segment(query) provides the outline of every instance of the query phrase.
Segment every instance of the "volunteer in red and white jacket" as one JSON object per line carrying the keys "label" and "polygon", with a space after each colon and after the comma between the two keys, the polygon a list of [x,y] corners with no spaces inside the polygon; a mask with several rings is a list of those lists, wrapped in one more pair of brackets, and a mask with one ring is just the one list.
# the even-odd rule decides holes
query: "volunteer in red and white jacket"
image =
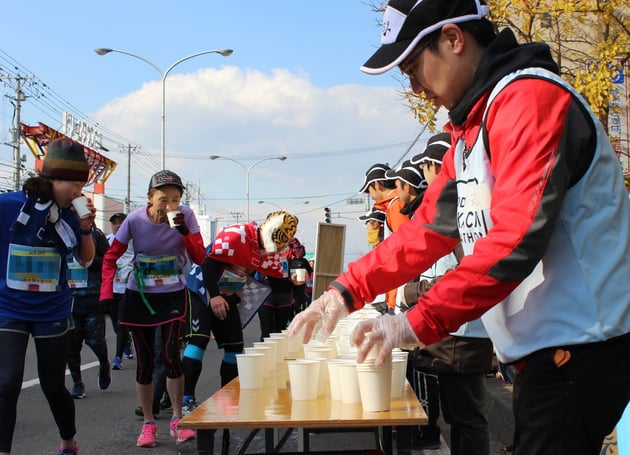
{"label": "volunteer in red and white jacket", "polygon": [[378,361],[382,361],[392,347],[431,344],[466,322],[481,317],[502,362],[516,363],[522,370],[514,385],[515,454],[598,454],[604,438],[615,426],[630,398],[630,295],[626,285],[630,270],[630,208],[620,166],[605,132],[586,103],[561,77],[546,45],[538,43],[519,45],[509,28],[496,34],[493,23],[485,19],[489,9],[475,0],[391,0],[385,10],[382,45],[361,69],[369,74],[380,74],[398,66],[409,77],[412,90],[449,109],[453,148],[446,154],[438,180],[428,189],[414,218],[365,256],[349,266],[326,293],[293,321],[291,333],[324,317],[324,330],[329,331],[346,310],[353,311],[378,293],[410,279],[461,242],[466,254],[457,268],[447,274],[406,314],[382,317],[358,325],[352,340],[360,346],[359,362],[374,343],[382,343]]}

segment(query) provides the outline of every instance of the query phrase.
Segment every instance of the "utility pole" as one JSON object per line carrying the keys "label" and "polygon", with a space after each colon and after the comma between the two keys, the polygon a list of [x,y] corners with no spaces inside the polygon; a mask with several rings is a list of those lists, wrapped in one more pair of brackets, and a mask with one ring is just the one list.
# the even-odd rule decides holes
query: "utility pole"
{"label": "utility pole", "polygon": [[14,184],[14,190],[19,191],[21,188],[21,173],[22,161],[20,153],[21,131],[20,125],[21,119],[21,103],[27,99],[22,89],[22,82],[27,79],[19,75],[15,79],[16,83],[15,88],[15,98],[10,98],[14,103],[15,112],[14,119],[14,126],[12,130],[12,141],[11,145],[13,148],[14,174],[13,178]]}
{"label": "utility pole", "polygon": [[198,182],[197,187],[197,196],[198,206],[197,208],[199,215],[205,215],[205,205],[202,206],[202,199],[201,186],[201,182]]}
{"label": "utility pole", "polygon": [[234,216],[238,225],[239,222],[239,220],[242,216],[243,218],[244,213],[240,211],[231,211],[230,214]]}
{"label": "utility pole", "polygon": [[128,144],[126,148],[127,148],[127,177],[126,194],[124,204],[125,210],[124,208],[126,214],[129,214],[131,210],[130,187],[131,183],[131,153],[136,151],[137,147],[130,144]]}

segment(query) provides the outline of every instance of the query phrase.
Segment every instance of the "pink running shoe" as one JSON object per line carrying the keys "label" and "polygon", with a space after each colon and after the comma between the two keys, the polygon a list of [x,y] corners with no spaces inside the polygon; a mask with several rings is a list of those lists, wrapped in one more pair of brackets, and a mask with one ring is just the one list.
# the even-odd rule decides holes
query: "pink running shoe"
{"label": "pink running shoe", "polygon": [[170,433],[172,437],[176,438],[176,443],[182,443],[196,438],[196,434],[194,430],[188,429],[179,429],[178,425],[182,417],[178,417],[171,420],[170,425]]}
{"label": "pink running shoe", "polygon": [[74,446],[72,448],[66,449],[65,449],[61,447],[59,448],[58,455],[78,455],[78,447],[75,440]]}
{"label": "pink running shoe", "polygon": [[142,447],[156,447],[156,441],[157,427],[155,423],[145,423],[142,428],[141,433],[137,441],[137,446]]}

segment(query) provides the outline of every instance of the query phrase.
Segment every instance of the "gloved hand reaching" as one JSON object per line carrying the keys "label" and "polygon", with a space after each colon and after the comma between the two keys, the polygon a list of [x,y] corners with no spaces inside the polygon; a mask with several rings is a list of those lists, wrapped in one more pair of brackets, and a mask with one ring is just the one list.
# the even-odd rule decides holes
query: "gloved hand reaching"
{"label": "gloved hand reaching", "polygon": [[333,289],[326,291],[318,298],[311,303],[308,308],[296,315],[290,325],[288,331],[288,336],[293,337],[303,328],[305,328],[303,342],[308,343],[312,337],[314,328],[318,321],[322,320],[322,327],[317,337],[323,340],[331,334],[340,319],[347,316],[348,312],[343,298],[339,292]]}
{"label": "gloved hand reaching", "polygon": [[375,362],[375,366],[380,366],[396,347],[410,349],[423,346],[413,331],[405,313],[401,313],[397,315],[383,315],[376,318],[364,320],[358,323],[353,330],[350,336],[351,343],[359,348],[357,356],[357,362],[362,363],[374,345],[378,345],[378,353]]}
{"label": "gloved hand reaching", "polygon": [[173,221],[178,232],[182,235],[186,235],[190,232],[185,222],[184,214],[180,212],[173,219]]}

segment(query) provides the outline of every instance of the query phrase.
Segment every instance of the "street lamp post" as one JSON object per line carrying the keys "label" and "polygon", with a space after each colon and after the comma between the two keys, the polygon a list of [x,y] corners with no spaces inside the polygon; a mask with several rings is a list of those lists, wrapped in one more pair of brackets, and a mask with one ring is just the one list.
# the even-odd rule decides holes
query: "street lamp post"
{"label": "street lamp post", "polygon": [[283,208],[276,204],[269,201],[266,201],[262,200],[257,202],[260,204],[269,204],[274,206],[278,208],[279,210],[287,212],[289,208],[302,204],[305,205],[309,204],[310,201],[302,201],[290,204],[287,207]]}
{"label": "street lamp post", "polygon": [[246,190],[247,212],[247,221],[250,222],[250,174],[252,169],[257,165],[265,161],[277,159],[276,160],[284,161],[288,158],[285,156],[278,156],[266,157],[258,160],[254,162],[250,165],[246,166],[239,161],[233,158],[224,156],[213,155],[209,157],[211,160],[222,159],[228,160],[234,162],[245,170],[246,174]]}
{"label": "street lamp post", "polygon": [[233,49],[208,50],[186,56],[176,61],[163,71],[156,65],[154,63],[143,57],[130,52],[116,49],[106,48],[98,48],[94,50],[96,54],[103,56],[113,52],[123,54],[140,60],[151,66],[161,77],[162,94],[161,117],[161,169],[164,170],[165,166],[166,153],[165,148],[165,95],[166,79],[171,70],[178,65],[183,62],[198,56],[214,53],[227,57],[233,53]]}

